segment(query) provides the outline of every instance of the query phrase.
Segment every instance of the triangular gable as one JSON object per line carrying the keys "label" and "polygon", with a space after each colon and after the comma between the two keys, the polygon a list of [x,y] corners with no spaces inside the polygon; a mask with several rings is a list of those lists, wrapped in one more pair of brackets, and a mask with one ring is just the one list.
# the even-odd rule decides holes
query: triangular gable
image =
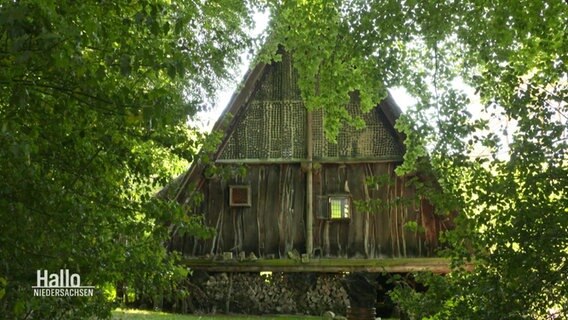
{"label": "triangular gable", "polygon": [[[287,114],[297,114],[299,119],[289,118],[289,122],[296,121],[304,123],[306,111],[297,88],[295,71],[292,67],[290,57],[285,54],[283,58],[284,69],[279,61],[270,64],[260,63],[246,73],[240,89],[234,93],[226,108],[212,129],[223,132],[224,136],[220,145],[212,156],[213,160],[220,163],[225,162],[245,163],[249,154],[254,155],[249,159],[251,163],[273,159],[277,162],[294,162],[305,158],[305,148],[265,148],[266,144],[278,145],[278,141],[286,140],[284,146],[297,145],[304,145],[305,133],[292,131],[288,127],[285,122],[278,123],[281,131],[279,136],[264,136],[251,143],[265,147],[254,149],[250,153],[237,142],[243,138],[243,127],[248,127],[248,119],[256,112],[254,108],[278,98],[279,103],[291,106],[293,110]],[[382,161],[386,160],[401,161],[404,153],[403,141],[405,136],[394,129],[395,122],[401,114],[401,110],[390,95],[366,115],[368,126],[356,138],[346,139],[336,145],[330,143],[324,138],[321,110],[313,113],[314,161],[347,161],[354,150],[364,150],[359,157],[359,161]],[[197,184],[196,189],[200,188],[204,180],[200,178],[205,167],[202,162],[194,162],[180,181],[173,198],[180,201],[190,180]],[[280,91],[273,91],[271,96],[266,91],[271,86],[279,83]],[[170,188],[166,187],[159,193],[165,196]],[[353,112],[361,112],[352,104],[347,108],[353,108]],[[273,107],[263,113],[268,114],[275,112]],[[343,134],[352,129],[344,125]],[[375,147],[371,144],[375,141],[382,141]],[[280,69],[280,79],[274,76]],[[259,126],[256,130],[267,131]],[[245,129],[244,136],[246,141],[247,133]],[[265,122],[256,121],[264,126]]]}
{"label": "triangular gable", "polygon": [[[306,159],[306,142],[307,112],[297,86],[297,73],[288,54],[283,54],[282,62],[274,62],[263,67],[262,74],[257,76],[254,86],[247,84],[244,89],[253,90],[245,95],[248,99],[237,108],[229,105],[234,117],[227,129],[225,137],[215,159],[219,162],[252,162],[266,160],[288,162],[297,162]],[[312,131],[313,139],[313,158],[318,161],[363,160],[391,160],[398,161],[402,159],[403,151],[402,144],[393,127],[390,118],[380,109],[389,108],[392,101],[382,104],[367,114],[361,113],[358,103],[355,99],[346,106],[351,116],[360,116],[366,123],[366,128],[359,130],[346,125],[340,130],[336,144],[328,141],[324,135],[323,110],[313,111]],[[392,114],[398,116],[400,110],[396,107]]]}

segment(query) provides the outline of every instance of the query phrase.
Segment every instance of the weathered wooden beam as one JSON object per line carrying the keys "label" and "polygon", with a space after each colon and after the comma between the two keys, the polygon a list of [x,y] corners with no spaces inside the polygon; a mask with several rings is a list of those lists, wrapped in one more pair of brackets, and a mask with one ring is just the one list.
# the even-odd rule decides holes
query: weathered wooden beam
{"label": "weathered wooden beam", "polygon": [[[381,259],[312,259],[306,263],[289,259],[261,259],[254,261],[215,261],[208,259],[194,259],[185,259],[184,264],[192,269],[214,272],[260,272],[264,271],[281,272],[317,272],[330,273],[353,272],[373,272],[404,273],[426,271],[442,274],[451,272],[450,265],[450,260],[443,258],[403,258]],[[473,268],[473,265],[469,265],[468,268]]]}
{"label": "weathered wooden beam", "polygon": [[[322,164],[346,164],[369,163],[383,163],[402,162],[403,158],[394,158],[390,157],[388,158],[343,158],[327,158],[323,159],[313,158],[312,161]],[[219,159],[215,160],[215,163],[222,164],[274,164],[289,163],[300,163],[308,161],[308,159],[282,158],[272,158],[270,159]]]}
{"label": "weathered wooden beam", "polygon": [[308,110],[307,115],[306,138],[307,143],[306,145],[307,151],[308,169],[306,173],[306,220],[306,252],[310,258],[313,253],[313,165],[312,161],[313,155],[313,148],[312,125],[312,111]]}

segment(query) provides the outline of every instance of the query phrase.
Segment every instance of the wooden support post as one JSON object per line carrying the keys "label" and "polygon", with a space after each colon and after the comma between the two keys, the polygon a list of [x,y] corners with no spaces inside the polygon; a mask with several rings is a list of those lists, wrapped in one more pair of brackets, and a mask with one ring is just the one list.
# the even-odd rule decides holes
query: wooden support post
{"label": "wooden support post", "polygon": [[307,115],[306,137],[307,155],[307,161],[306,194],[306,252],[308,256],[312,256],[313,252],[313,214],[314,216],[313,207],[313,148],[312,125],[312,111],[308,110]]}

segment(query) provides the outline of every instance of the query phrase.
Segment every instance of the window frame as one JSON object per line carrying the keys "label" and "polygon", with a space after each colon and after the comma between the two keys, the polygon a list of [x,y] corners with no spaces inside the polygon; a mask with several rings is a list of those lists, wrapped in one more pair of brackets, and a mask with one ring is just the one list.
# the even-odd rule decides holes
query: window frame
{"label": "window frame", "polygon": [[[252,206],[252,202],[251,189],[250,185],[229,185],[229,206],[232,207],[250,207]],[[234,192],[236,190],[246,190],[246,202],[244,203],[239,203],[235,202],[234,195],[233,191]]]}
{"label": "window frame", "polygon": [[[351,194],[329,194],[327,196],[325,218],[326,220],[335,221],[346,221],[350,220],[353,212],[352,199]],[[333,217],[333,206],[332,204],[333,200],[341,200],[340,207],[340,217]],[[347,212],[345,212],[344,208],[341,208],[341,206],[344,206],[347,205]]]}

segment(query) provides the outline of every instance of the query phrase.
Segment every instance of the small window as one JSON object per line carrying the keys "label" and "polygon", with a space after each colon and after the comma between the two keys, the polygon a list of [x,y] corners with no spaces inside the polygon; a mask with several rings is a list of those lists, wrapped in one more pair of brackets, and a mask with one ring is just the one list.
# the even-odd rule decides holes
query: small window
{"label": "small window", "polygon": [[321,195],[317,196],[316,200],[318,204],[317,215],[318,219],[329,220],[346,220],[350,219],[351,215],[351,196],[348,194],[329,194],[327,195]]}
{"label": "small window", "polygon": [[320,201],[321,205],[319,210],[318,216],[320,219],[331,220],[343,220],[351,218],[351,197],[348,195],[333,195],[331,196],[324,196]]}
{"label": "small window", "polygon": [[250,186],[246,185],[233,185],[229,187],[229,203],[231,207],[251,207],[251,197]]}
{"label": "small window", "polygon": [[328,217],[330,219],[349,219],[351,214],[351,199],[348,195],[340,196],[329,196]]}

